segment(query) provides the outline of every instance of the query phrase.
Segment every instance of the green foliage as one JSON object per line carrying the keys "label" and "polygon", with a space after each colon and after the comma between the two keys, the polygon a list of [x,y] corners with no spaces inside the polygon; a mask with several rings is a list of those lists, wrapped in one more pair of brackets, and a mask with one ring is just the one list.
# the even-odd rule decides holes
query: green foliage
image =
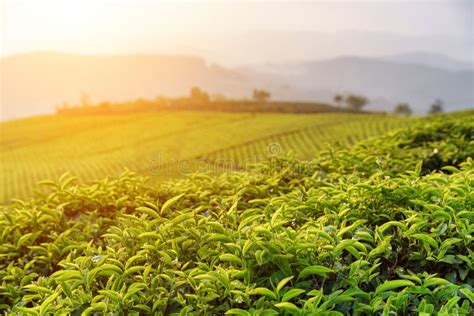
{"label": "green foliage", "polygon": [[188,315],[222,314],[235,315],[331,315],[410,314],[467,315],[474,313],[474,247],[474,219],[472,212],[474,205],[473,125],[471,118],[444,118],[362,143],[350,149],[333,148],[310,161],[301,161],[291,158],[273,158],[257,165],[249,171],[225,174],[215,177],[195,174],[184,180],[163,183],[152,188],[138,175],[128,172],[113,180],[107,179],[83,186],[67,175],[56,181],[46,181],[49,192],[30,200],[18,201],[0,210],[0,308],[7,314],[49,315],[54,314],[91,315],[95,314],[134,315],[147,314]]}

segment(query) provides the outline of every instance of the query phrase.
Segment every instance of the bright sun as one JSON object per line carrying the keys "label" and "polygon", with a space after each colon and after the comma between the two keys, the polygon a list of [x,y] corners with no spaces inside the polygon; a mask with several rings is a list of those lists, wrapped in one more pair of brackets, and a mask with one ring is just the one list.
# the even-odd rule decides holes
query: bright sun
{"label": "bright sun", "polygon": [[98,27],[100,22],[99,16],[100,4],[98,1],[54,1],[46,1],[44,8],[46,11],[43,15],[50,17],[45,22],[50,24],[51,27],[57,27],[56,31],[60,33],[64,33],[72,35],[80,35],[92,31]]}
{"label": "bright sun", "polygon": [[66,35],[73,36],[83,35],[96,29],[101,25],[100,15],[107,11],[107,6],[113,5],[113,2],[104,2],[88,0],[76,1],[60,0],[17,1],[18,2],[6,0],[3,10],[3,14],[6,21],[5,25],[14,32],[27,33],[33,38],[36,34],[42,36],[46,34]]}
{"label": "bright sun", "polygon": [[34,50],[82,50],[95,47],[100,44],[101,37],[97,34],[108,33],[104,28],[116,27],[121,21],[112,17],[107,20],[103,18],[119,2],[113,1],[83,0],[79,1],[61,0],[39,0],[35,1],[23,0],[14,1],[6,0],[2,0],[0,19],[4,19],[2,32],[5,51],[0,46],[0,54],[4,54]]}

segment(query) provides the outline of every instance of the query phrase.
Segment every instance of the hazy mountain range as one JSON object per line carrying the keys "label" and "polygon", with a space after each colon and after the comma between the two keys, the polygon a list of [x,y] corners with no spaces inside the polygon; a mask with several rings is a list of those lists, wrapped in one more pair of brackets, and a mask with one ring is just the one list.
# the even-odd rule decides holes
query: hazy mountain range
{"label": "hazy mountain range", "polygon": [[152,98],[159,95],[174,96],[186,95],[192,86],[198,86],[210,92],[223,94],[230,97],[249,97],[253,88],[269,89],[274,99],[331,101],[335,93],[350,92],[364,94],[372,100],[370,108],[391,111],[396,102],[409,102],[417,113],[426,111],[433,100],[437,98],[444,100],[447,111],[474,107],[474,72],[472,62],[456,60],[441,54],[417,52],[397,55],[384,55],[377,57],[344,56],[325,60],[288,62],[249,65],[244,67],[225,67],[206,63],[202,58],[176,55],[84,55],[53,53],[33,53],[16,55],[2,59],[0,64],[1,110],[2,119],[21,117],[42,113],[51,113],[61,102],[77,103],[81,92],[87,93],[95,103],[103,100],[118,101],[140,98]]}
{"label": "hazy mountain range", "polygon": [[147,43],[153,47],[136,46],[143,51],[162,51],[183,54],[191,54],[204,57],[205,59],[219,64],[233,67],[245,64],[255,64],[321,60],[333,58],[337,56],[362,56],[374,58],[387,57],[405,58],[411,62],[435,62],[436,66],[445,65],[445,60],[465,60],[472,65],[474,53],[474,38],[471,31],[469,37],[465,37],[453,35],[420,35],[412,31],[411,35],[387,32],[362,31],[352,30],[327,31],[301,30],[295,31],[283,30],[250,30],[246,32],[236,32],[232,33],[222,32],[193,32],[191,37],[186,33],[164,38],[147,37]]}
{"label": "hazy mountain range", "polygon": [[457,71],[468,70],[474,70],[474,63],[471,61],[461,61],[447,56],[442,54],[419,52],[413,52],[411,53],[402,54],[396,55],[392,55],[381,57],[387,61],[391,61],[403,63],[411,63],[423,65],[438,68]]}
{"label": "hazy mountain range", "polygon": [[[411,104],[416,113],[422,113],[426,111],[433,100],[439,98],[444,101],[446,110],[455,110],[474,106],[474,71],[471,64],[453,60],[444,56],[419,53],[395,56],[376,58],[367,58],[351,56],[345,56],[321,61],[277,64],[257,65],[240,70],[244,72],[253,73],[253,77],[260,77],[268,86],[272,86],[272,90],[276,96],[290,99],[296,97],[306,99],[316,99],[327,102],[332,100],[335,93],[362,93],[372,100],[371,109],[391,111],[395,102],[407,102]],[[423,62],[419,62],[420,56],[425,56]],[[466,68],[459,70],[464,63]],[[268,74],[267,78],[261,75]]]}

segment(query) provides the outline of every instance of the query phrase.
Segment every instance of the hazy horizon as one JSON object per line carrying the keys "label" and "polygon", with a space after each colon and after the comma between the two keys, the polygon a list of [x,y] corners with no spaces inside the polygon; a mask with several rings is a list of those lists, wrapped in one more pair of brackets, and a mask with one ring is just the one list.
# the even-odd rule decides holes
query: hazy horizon
{"label": "hazy horizon", "polygon": [[[74,104],[83,91],[95,101],[123,101],[139,98],[153,98],[158,95],[179,96],[186,95],[191,87],[198,86],[213,94],[222,94],[232,98],[248,98],[254,88],[267,89],[274,99],[297,101],[332,102],[335,94],[351,92],[365,95],[371,100],[368,109],[389,111],[396,102],[409,102],[415,113],[423,113],[435,98],[446,100],[446,111],[471,107],[474,101],[473,89],[474,73],[473,1],[359,1],[169,1],[87,0],[83,1],[51,0],[6,0],[0,3],[0,57],[15,56],[19,58],[0,58],[2,95],[0,99],[3,118],[21,117],[42,113],[53,113],[56,105],[66,102]],[[21,56],[36,52],[51,52],[60,54]],[[129,58],[132,54],[151,55],[145,58]],[[192,60],[180,56],[200,58]]]}
{"label": "hazy horizon", "polygon": [[49,0],[41,1],[20,0],[16,1],[7,0],[1,3],[2,29],[1,57],[37,51],[53,51],[83,54],[174,54],[198,56],[209,62],[229,66],[302,60],[318,60],[344,55],[356,55],[370,57],[419,51],[446,55],[453,58],[472,62],[473,48],[473,3],[469,1],[332,1],[291,2],[245,1],[175,1],[86,1],[78,2]]}

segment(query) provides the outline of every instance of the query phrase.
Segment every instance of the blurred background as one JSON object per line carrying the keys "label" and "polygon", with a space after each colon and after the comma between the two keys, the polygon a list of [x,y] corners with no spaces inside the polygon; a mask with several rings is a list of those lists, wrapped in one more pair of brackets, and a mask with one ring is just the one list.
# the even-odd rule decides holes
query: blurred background
{"label": "blurred background", "polygon": [[288,100],[332,102],[336,93],[358,93],[369,97],[368,110],[391,111],[398,101],[408,102],[415,113],[425,113],[434,99],[442,99],[447,111],[470,107],[473,103],[473,1],[406,1],[402,0],[358,1],[142,1],[90,1],[6,0],[1,3],[1,28],[2,120],[43,113],[51,113],[63,102],[78,103],[82,93],[87,94],[91,102],[112,101],[186,95],[191,87],[198,86],[212,94],[218,94],[233,98],[250,97],[255,86],[269,91],[273,99]]}
{"label": "blurred background", "polygon": [[473,30],[473,1],[391,1],[234,1],[16,0],[3,0],[0,5],[0,150],[1,154],[0,175],[0,202],[13,198],[31,195],[38,181],[57,178],[67,171],[86,182],[116,175],[127,169],[152,178],[153,183],[190,174],[196,171],[217,174],[226,171],[244,171],[248,163],[291,153],[298,159],[311,159],[332,146],[349,146],[366,139],[412,125],[426,115],[472,109],[474,103]]}

